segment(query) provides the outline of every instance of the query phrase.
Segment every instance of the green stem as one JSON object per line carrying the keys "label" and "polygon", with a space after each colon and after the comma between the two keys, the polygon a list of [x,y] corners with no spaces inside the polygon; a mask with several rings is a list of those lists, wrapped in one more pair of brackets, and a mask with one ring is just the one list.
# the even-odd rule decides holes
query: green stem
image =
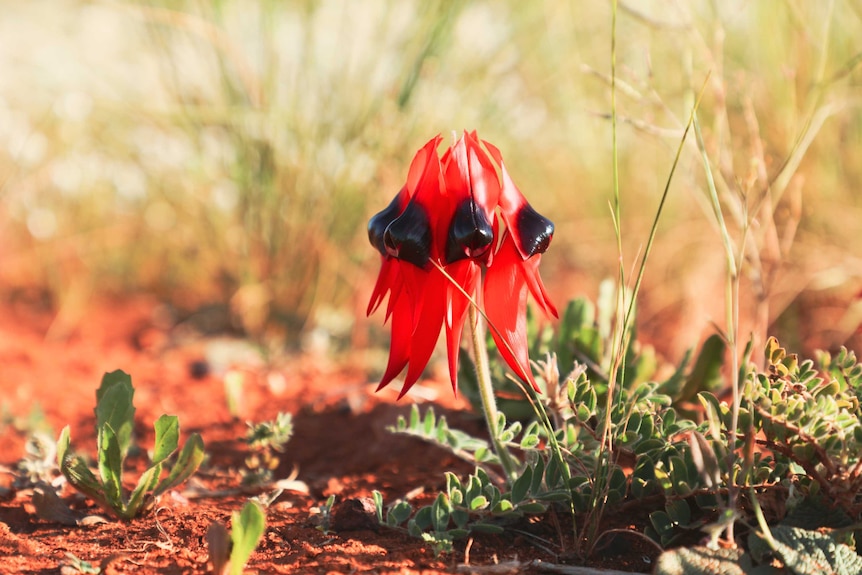
{"label": "green stem", "polygon": [[493,386],[490,375],[488,353],[485,342],[483,325],[474,305],[469,305],[469,320],[473,346],[479,393],[483,411],[493,448],[500,462],[509,485],[517,475],[517,464],[503,443],[500,439],[500,429],[498,429],[498,413]]}

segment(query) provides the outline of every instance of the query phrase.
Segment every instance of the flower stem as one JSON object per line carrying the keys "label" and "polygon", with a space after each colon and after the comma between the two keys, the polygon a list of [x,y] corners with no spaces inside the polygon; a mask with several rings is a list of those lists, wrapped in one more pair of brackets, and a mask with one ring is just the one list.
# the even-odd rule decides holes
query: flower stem
{"label": "flower stem", "polygon": [[498,413],[493,386],[490,375],[488,352],[485,342],[484,333],[484,325],[476,310],[475,306],[469,305],[469,319],[477,376],[478,386],[483,412],[494,450],[499,459],[508,483],[513,481],[517,473],[517,464],[513,457],[500,439],[500,429],[498,429]]}

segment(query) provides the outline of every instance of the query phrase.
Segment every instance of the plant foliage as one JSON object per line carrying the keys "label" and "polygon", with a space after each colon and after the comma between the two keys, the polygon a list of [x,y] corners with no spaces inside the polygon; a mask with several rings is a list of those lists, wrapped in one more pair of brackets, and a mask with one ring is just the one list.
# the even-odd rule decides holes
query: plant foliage
{"label": "plant foliage", "polygon": [[97,393],[96,422],[98,475],[93,473],[84,458],[70,451],[70,434],[68,425],[61,431],[57,446],[57,461],[62,473],[73,487],[92,499],[101,507],[121,519],[128,520],[151,508],[156,498],[163,493],[181,484],[195,472],[204,458],[204,444],[198,433],[190,436],[173,463],[169,461],[178,448],[179,424],[177,416],[163,415],[154,423],[155,441],[150,464],[130,493],[123,486],[123,466],[131,447],[134,412],[133,399],[134,391],[130,375],[118,370],[104,375]]}
{"label": "plant foliage", "polygon": [[[742,509],[729,510],[722,495],[732,482],[774,503],[772,520],[803,522],[793,526],[810,531],[822,527],[844,527],[862,519],[862,410],[862,367],[852,352],[843,349],[835,355],[819,353],[816,361],[802,360],[782,349],[774,338],[764,348],[764,369],[758,370],[752,360],[742,363],[743,398],[737,429],[731,428],[730,408],[716,393],[726,385],[725,344],[717,335],[707,339],[697,353],[688,352],[679,365],[658,369],[654,354],[638,342],[631,331],[612,401],[608,401],[608,379],[601,369],[610,341],[607,306],[613,306],[613,294],[605,294],[597,307],[582,299],[569,304],[556,331],[531,322],[532,357],[545,357],[533,366],[543,394],[518,389],[499,364],[492,367],[496,387],[505,398],[498,427],[502,443],[518,455],[519,477],[507,484],[497,480],[497,459],[485,441],[453,429],[429,408],[423,414],[414,406],[408,418],[400,418],[392,429],[434,443],[478,465],[476,471],[464,480],[447,473],[447,487],[432,504],[415,510],[405,501],[385,507],[378,496],[378,515],[382,524],[404,529],[431,542],[437,551],[446,551],[454,540],[476,531],[501,529],[508,522],[529,513],[541,513],[554,504],[583,519],[579,537],[586,537],[598,502],[610,509],[636,508],[650,514],[645,533],[666,548],[685,535],[715,531],[715,526],[747,518]],[[473,383],[470,362],[465,353],[459,375],[469,398]],[[608,420],[614,449],[609,453],[602,447],[603,426]],[[677,555],[673,561],[694,562],[703,554],[695,550]],[[833,512],[800,512],[811,507],[842,510],[838,519]],[[711,555],[710,561],[736,561],[738,557]],[[728,452],[728,438],[736,438],[733,454]],[[745,572],[749,556],[736,565]]]}

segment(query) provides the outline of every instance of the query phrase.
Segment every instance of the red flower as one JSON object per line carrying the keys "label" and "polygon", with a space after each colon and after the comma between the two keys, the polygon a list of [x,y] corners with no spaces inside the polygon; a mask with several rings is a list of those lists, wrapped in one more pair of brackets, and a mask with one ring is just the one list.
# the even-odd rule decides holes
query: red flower
{"label": "red flower", "polygon": [[436,136],[418,151],[411,164],[406,184],[387,207],[368,222],[369,239],[382,255],[382,267],[367,310],[371,315],[389,294],[385,317],[393,322],[389,361],[378,390],[390,383],[406,366],[408,371],[399,398],[418,380],[434,349],[441,327],[445,326],[452,389],[457,392],[457,366],[462,331],[470,304],[465,292],[481,305],[492,327],[492,335],[503,358],[518,376],[538,389],[530,371],[526,333],[526,306],[528,290],[546,314],[558,315],[549,299],[538,272],[539,263],[553,236],[553,224],[532,208],[510,178],[498,148],[467,132],[439,158],[436,152],[442,137]]}

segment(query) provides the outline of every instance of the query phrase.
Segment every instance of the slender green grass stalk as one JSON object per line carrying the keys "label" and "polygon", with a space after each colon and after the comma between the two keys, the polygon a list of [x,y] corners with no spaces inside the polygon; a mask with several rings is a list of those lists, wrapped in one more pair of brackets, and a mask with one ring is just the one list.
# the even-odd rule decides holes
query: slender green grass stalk
{"label": "slender green grass stalk", "polygon": [[661,216],[668,196],[671,183],[682,153],[687,136],[695,120],[697,111],[709,79],[709,74],[705,79],[697,98],[691,109],[689,118],[677,149],[672,166],[665,185],[631,291],[627,302],[621,223],[621,205],[619,192],[618,158],[616,114],[616,12],[617,4],[614,0],[612,12],[611,103],[613,183],[614,195],[612,214],[617,245],[619,262],[616,321],[614,325],[606,401],[605,416],[601,432],[600,452],[596,460],[596,483],[593,490],[592,507],[582,540],[589,546],[596,540],[595,535],[600,523],[607,494],[607,487],[612,467],[610,455],[613,451],[612,417],[617,381],[623,381],[625,376],[625,354],[634,317],[635,304],[645,273],[647,260],[651,251]]}
{"label": "slender green grass stalk", "polygon": [[[731,383],[732,397],[730,433],[728,435],[728,453],[727,457],[728,479],[728,509],[735,509],[739,493],[733,471],[735,463],[741,398],[738,343],[740,294],[741,260],[734,255],[735,249],[722,212],[715,183],[698,120],[695,115],[694,124],[697,144],[702,156],[711,205],[722,236],[722,243],[725,253],[726,269],[727,273],[725,290],[726,326],[723,336],[730,351],[731,361]],[[728,541],[734,541],[734,521],[729,521],[726,532]],[[744,218],[742,245],[747,241],[748,217]]]}
{"label": "slender green grass stalk", "polygon": [[618,372],[624,369],[625,330],[623,310],[625,306],[625,275],[622,242],[618,147],[617,140],[616,67],[617,0],[613,0],[612,4],[611,27],[611,117],[613,202],[611,208],[612,217],[617,245],[618,267],[617,290],[617,309],[612,336],[612,354],[608,374],[608,388],[606,397],[605,418],[601,425],[601,433],[600,450],[596,457],[595,482],[592,491],[592,505],[584,526],[583,536],[575,538],[577,549],[584,557],[589,553],[579,547],[585,542],[589,548],[596,539],[596,533],[599,527],[607,494],[607,481],[611,472],[610,456],[613,452],[612,410],[615,400]]}

